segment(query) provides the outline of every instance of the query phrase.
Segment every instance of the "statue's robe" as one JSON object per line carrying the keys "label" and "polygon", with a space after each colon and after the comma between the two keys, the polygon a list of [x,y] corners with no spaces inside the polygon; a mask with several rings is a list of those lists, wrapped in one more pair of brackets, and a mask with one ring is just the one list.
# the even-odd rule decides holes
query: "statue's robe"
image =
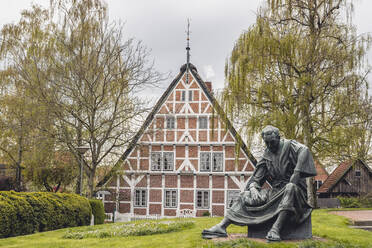
{"label": "statue's robe", "polygon": [[[281,139],[279,149],[276,154],[272,153],[266,148],[262,159],[257,163],[255,171],[248,182],[245,190],[227,212],[226,217],[231,220],[233,224],[240,225],[252,225],[261,224],[271,220],[277,216],[280,211],[287,210],[291,212],[290,217],[292,222],[301,223],[311,214],[312,208],[307,202],[307,187],[305,177],[316,176],[316,171],[311,153],[307,147],[293,140],[289,140]],[[252,183],[260,192],[260,197],[257,202],[251,200],[249,189]],[[290,183],[290,179],[295,170],[300,173],[301,178],[297,184]],[[266,181],[271,185],[271,188],[264,190],[260,189]]]}

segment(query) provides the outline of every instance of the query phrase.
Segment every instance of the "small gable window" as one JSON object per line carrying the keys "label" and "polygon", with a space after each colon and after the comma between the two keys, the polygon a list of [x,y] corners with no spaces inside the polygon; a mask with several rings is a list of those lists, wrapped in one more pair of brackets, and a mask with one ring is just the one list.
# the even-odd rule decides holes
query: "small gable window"
{"label": "small gable window", "polygon": [[315,179],[316,189],[319,189],[321,187],[322,183],[322,181],[320,180],[316,180]]}
{"label": "small gable window", "polygon": [[361,171],[359,170],[355,170],[355,176],[357,177],[361,177]]}
{"label": "small gable window", "polygon": [[210,167],[211,159],[210,160],[211,153],[207,152],[201,152],[200,155],[200,171],[210,171]]}
{"label": "small gable window", "polygon": [[212,154],[213,158],[212,159],[212,171],[216,171],[217,172],[222,171],[223,167],[223,153],[221,152],[215,152],[213,153]]}
{"label": "small gable window", "polygon": [[188,94],[188,101],[193,101],[193,91],[189,91]]}
{"label": "small gable window", "polygon": [[169,117],[166,117],[166,127],[169,129],[174,129],[175,127],[175,117],[171,116],[167,116]]}
{"label": "small gable window", "polygon": [[204,117],[199,117],[199,129],[207,129],[208,127],[208,117],[206,117],[202,116]]}
{"label": "small gable window", "polygon": [[174,170],[174,152],[152,152],[151,155],[151,170],[154,171],[159,171],[163,170],[170,171]]}
{"label": "small gable window", "polygon": [[173,170],[174,160],[174,153],[172,152],[164,152],[163,155],[163,170]]}
{"label": "small gable window", "polygon": [[183,90],[181,92],[181,101],[185,101],[186,99],[186,92],[187,91]]}
{"label": "small gable window", "polygon": [[161,152],[152,152],[151,155],[151,170],[156,171],[161,170]]}

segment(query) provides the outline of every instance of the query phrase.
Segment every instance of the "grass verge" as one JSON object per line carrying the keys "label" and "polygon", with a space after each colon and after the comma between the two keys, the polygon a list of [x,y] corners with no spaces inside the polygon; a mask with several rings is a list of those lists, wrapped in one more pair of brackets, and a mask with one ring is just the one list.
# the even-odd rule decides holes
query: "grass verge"
{"label": "grass verge", "polygon": [[[305,241],[297,243],[259,243],[243,239],[224,242],[217,242],[201,239],[201,231],[219,222],[222,218],[197,218],[192,220],[195,222],[192,227],[173,232],[141,236],[130,236],[120,237],[116,236],[105,238],[88,237],[83,239],[67,239],[62,237],[68,232],[82,232],[92,230],[92,227],[82,227],[72,228],[40,233],[29,235],[3,239],[0,240],[0,247],[14,248],[19,247],[44,248],[88,248],[108,247],[113,248],[118,247],[135,248],[133,247],[144,248],[150,247],[161,248],[170,248],[179,247],[183,248],[200,247],[217,248],[228,247],[232,247],[236,248],[241,247],[271,247],[290,248],[294,247],[303,248],[322,248],[326,247],[341,248],[351,247],[354,248],[363,248],[372,247],[372,233],[367,231],[352,229],[348,227],[349,222],[346,218],[328,213],[330,210],[315,210],[312,215],[313,231],[313,235],[326,238],[329,242],[309,241]],[[246,233],[246,228],[231,225],[228,229],[228,233]],[[103,230],[111,225],[116,226],[123,225],[123,223],[114,223],[94,226],[94,230]]]}

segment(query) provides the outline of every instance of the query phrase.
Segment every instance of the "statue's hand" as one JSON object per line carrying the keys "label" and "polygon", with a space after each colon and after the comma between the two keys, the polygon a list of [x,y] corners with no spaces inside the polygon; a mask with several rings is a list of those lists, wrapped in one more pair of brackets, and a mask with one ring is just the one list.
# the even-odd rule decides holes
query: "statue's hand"
{"label": "statue's hand", "polygon": [[295,171],[293,175],[291,176],[290,181],[291,183],[298,184],[298,183],[300,179],[300,173]]}
{"label": "statue's hand", "polygon": [[250,188],[251,196],[251,197],[253,201],[257,201],[259,198],[259,192],[257,188],[254,187]]}

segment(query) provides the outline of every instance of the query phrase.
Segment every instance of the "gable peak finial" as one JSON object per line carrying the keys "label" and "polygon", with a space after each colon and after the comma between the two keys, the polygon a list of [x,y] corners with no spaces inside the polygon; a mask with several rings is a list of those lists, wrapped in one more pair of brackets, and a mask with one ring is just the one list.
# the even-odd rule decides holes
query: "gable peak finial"
{"label": "gable peak finial", "polygon": [[186,30],[187,36],[187,45],[186,49],[187,53],[186,74],[186,84],[190,83],[189,82],[189,73],[190,65],[189,67],[190,61],[190,48],[189,44],[190,38],[190,20],[188,17],[187,22],[187,32]]}

